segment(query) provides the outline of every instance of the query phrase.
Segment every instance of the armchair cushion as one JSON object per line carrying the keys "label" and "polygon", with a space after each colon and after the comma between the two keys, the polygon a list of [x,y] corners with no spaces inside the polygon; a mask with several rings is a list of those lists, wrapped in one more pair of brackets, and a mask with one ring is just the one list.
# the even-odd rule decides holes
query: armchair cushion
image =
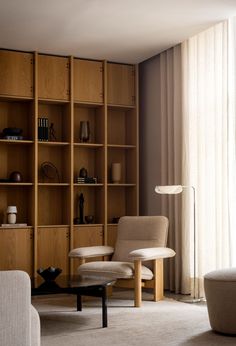
{"label": "armchair cushion", "polygon": [[[78,268],[78,274],[85,276],[103,277],[115,279],[127,279],[134,278],[134,264],[129,262],[107,261],[98,261],[94,262],[91,262],[83,264]],[[142,265],[142,279],[147,280],[151,280],[153,277],[153,272],[148,268]]]}
{"label": "armchair cushion", "polygon": [[[130,262],[129,253],[134,250],[147,248],[160,247],[165,247],[167,242],[168,226],[168,219],[163,216],[125,216],[120,219],[118,225],[117,240],[114,254],[111,261]],[[152,262],[146,262],[145,266],[152,269]]]}
{"label": "armchair cushion", "polygon": [[113,247],[107,246],[92,246],[90,247],[84,247],[76,248],[70,251],[69,253],[69,257],[88,258],[90,257],[105,256],[113,254],[114,250]]}
{"label": "armchair cushion", "polygon": [[156,259],[167,258],[175,256],[175,251],[169,248],[163,247],[157,247],[155,248],[147,248],[135,250],[130,252],[129,254],[129,258],[132,260],[139,260],[144,261]]}

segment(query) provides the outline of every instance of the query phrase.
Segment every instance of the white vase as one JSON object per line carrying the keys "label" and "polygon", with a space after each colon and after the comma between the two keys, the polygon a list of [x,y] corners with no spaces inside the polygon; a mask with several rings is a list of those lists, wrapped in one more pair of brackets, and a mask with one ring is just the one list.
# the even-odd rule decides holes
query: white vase
{"label": "white vase", "polygon": [[111,168],[111,175],[112,183],[120,183],[121,179],[121,163],[112,163]]}
{"label": "white vase", "polygon": [[9,213],[8,216],[8,223],[11,224],[15,224],[16,222],[16,214],[14,213]]}

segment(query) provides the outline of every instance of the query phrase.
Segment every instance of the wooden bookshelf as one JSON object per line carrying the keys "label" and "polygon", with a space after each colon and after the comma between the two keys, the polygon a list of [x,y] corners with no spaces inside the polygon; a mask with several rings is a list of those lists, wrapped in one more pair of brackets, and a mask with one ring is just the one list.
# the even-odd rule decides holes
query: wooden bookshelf
{"label": "wooden bookshelf", "polygon": [[[62,268],[64,273],[75,272],[76,265],[69,262],[68,251],[75,247],[108,244],[115,244],[117,224],[112,223],[113,219],[126,215],[138,215],[138,119],[137,66],[69,57],[53,56],[43,54],[0,50],[0,132],[7,127],[22,128],[23,139],[18,140],[0,139],[0,154],[1,160],[0,179],[8,179],[11,172],[20,170],[23,181],[17,183],[6,181],[0,182],[0,223],[6,223],[6,210],[8,205],[17,205],[17,223],[26,223],[28,227],[7,229],[0,227],[0,269],[22,269],[27,271],[31,276],[35,276],[39,267],[53,266]],[[38,118],[47,118],[49,125],[53,124],[55,137],[48,140],[38,140]],[[79,197],[82,193],[84,198],[84,215],[93,215],[94,219],[92,224],[75,224],[79,216]],[[122,174],[120,184],[114,184],[111,179],[111,165],[115,162],[121,163]],[[97,178],[96,184],[76,183],[81,168],[86,168],[89,177]],[[56,167],[58,175],[53,178],[44,176],[41,165],[46,162],[50,162]],[[80,142],[80,121],[88,121],[90,130],[89,141]]]}

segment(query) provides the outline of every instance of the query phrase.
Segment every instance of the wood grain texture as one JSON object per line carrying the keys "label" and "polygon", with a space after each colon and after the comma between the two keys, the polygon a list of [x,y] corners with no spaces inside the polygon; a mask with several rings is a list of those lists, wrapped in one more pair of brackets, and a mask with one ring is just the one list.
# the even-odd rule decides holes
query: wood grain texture
{"label": "wood grain texture", "polygon": [[26,97],[33,98],[33,54],[30,53],[16,52],[4,50],[0,50],[0,95],[6,95]]}
{"label": "wood grain texture", "polygon": [[57,267],[61,268],[63,270],[63,274],[67,274],[69,270],[69,262],[68,258],[69,246],[69,227],[54,227],[48,228],[39,228],[37,237],[38,239],[37,245],[38,259],[37,263],[40,268],[46,268],[50,266]]}
{"label": "wood grain texture", "polygon": [[0,229],[0,270],[9,270],[16,269],[26,271],[31,277],[33,273],[33,242],[32,235],[33,229],[19,229]]}
{"label": "wood grain texture", "polygon": [[103,66],[102,62],[98,61],[83,60],[79,59],[74,59],[74,99],[78,101],[103,103]]}
{"label": "wood grain texture", "polygon": [[68,58],[52,56],[42,55],[38,55],[38,95],[40,99],[69,100],[70,89],[69,82],[69,60]]}
{"label": "wood grain texture", "polygon": [[130,65],[121,64],[107,63],[108,74],[107,72],[108,80],[108,104],[121,105],[131,105],[131,106],[135,104],[135,80],[134,67]]}
{"label": "wood grain texture", "polygon": [[136,260],[135,262],[134,260],[134,269],[135,275],[134,273],[135,289],[135,307],[139,307],[141,306],[142,296],[142,285],[141,274],[141,270],[142,264],[140,260]]}

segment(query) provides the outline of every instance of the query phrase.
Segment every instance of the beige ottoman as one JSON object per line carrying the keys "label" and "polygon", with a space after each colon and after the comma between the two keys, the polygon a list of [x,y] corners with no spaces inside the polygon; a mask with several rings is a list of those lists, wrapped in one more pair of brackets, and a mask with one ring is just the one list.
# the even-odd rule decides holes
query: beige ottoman
{"label": "beige ottoman", "polygon": [[209,273],[204,276],[204,284],[208,311],[210,323],[212,329],[218,332],[229,334],[236,334],[236,268],[217,270]]}

